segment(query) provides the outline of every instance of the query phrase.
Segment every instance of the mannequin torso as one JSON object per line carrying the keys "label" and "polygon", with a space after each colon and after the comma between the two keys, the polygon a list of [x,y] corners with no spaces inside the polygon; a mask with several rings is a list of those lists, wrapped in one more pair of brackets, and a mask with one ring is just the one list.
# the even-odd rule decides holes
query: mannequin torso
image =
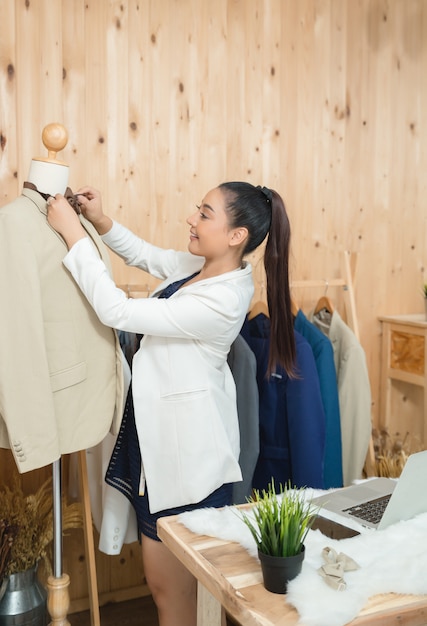
{"label": "mannequin torso", "polygon": [[33,159],[30,164],[30,168],[27,181],[35,185],[38,191],[47,194],[55,195],[57,193],[64,195],[68,184],[68,178],[69,170],[68,166],[59,162],[50,162],[46,160],[37,159]]}

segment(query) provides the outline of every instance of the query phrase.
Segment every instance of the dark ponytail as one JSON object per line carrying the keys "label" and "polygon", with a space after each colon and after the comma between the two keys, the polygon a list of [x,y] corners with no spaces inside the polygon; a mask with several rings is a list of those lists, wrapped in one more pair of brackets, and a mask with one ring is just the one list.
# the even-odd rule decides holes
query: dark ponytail
{"label": "dark ponytail", "polygon": [[273,373],[277,366],[282,366],[290,377],[295,377],[295,363],[296,353],[289,280],[290,224],[282,198],[276,191],[263,187],[256,187],[246,182],[230,182],[219,185],[226,195],[226,206],[230,227],[236,228],[245,226],[248,230],[248,236],[243,256],[253,252],[264,240],[268,233],[264,257],[267,287],[267,301],[270,319],[270,346],[267,375]]}
{"label": "dark ponytail", "polygon": [[264,265],[266,274],[267,290],[267,300],[270,318],[270,344],[268,368],[269,375],[274,371],[277,364],[282,366],[290,377],[295,375],[294,368],[296,353],[289,278],[290,224],[283,200],[276,191],[271,190],[272,196],[271,204],[272,208],[271,224],[264,255]]}

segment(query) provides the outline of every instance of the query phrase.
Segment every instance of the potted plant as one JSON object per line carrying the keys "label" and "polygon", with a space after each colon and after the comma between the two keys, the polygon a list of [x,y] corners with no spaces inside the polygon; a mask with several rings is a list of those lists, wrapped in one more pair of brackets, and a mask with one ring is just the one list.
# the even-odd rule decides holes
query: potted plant
{"label": "potted plant", "polygon": [[[11,490],[7,485],[0,492],[0,588],[2,596],[0,600],[0,625],[17,624],[37,626],[46,626],[46,606],[47,594],[37,575],[38,563],[43,562],[47,576],[52,574],[51,560],[49,552],[53,537],[53,511],[52,479],[48,479],[34,494],[25,495],[16,479]],[[63,518],[62,525],[64,530],[83,526],[83,521],[80,503],[67,504],[63,498]]]}
{"label": "potted plant", "polygon": [[249,502],[252,506],[247,510],[240,510],[242,519],[250,531],[256,543],[266,589],[275,593],[286,593],[288,581],[293,579],[300,573],[305,553],[304,541],[317,516],[319,509],[312,505],[311,500],[307,500],[305,488],[291,488],[290,483],[277,493],[273,481],[266,490],[259,491],[255,490]]}

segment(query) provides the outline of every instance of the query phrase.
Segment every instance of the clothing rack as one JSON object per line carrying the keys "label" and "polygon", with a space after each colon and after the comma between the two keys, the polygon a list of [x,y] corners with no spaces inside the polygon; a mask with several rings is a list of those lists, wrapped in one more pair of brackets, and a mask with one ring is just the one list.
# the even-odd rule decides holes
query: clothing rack
{"label": "clothing rack", "polygon": [[[313,288],[324,287],[325,291],[324,295],[329,292],[329,288],[342,288],[346,322],[354,333],[358,341],[360,341],[360,337],[354,290],[354,279],[357,257],[353,259],[354,263],[354,267],[352,271],[352,253],[345,249],[342,254],[342,276],[331,279],[312,279],[291,281],[291,290],[302,288]],[[129,297],[133,294],[138,297],[145,293],[148,298],[153,290],[148,284],[124,284],[118,285]],[[375,476],[375,456],[372,435],[365,463],[364,471],[367,476]]]}
{"label": "clothing rack", "polygon": [[291,289],[298,288],[302,288],[325,287],[325,296],[330,287],[342,287],[343,292],[346,316],[346,321],[348,325],[352,330],[359,342],[360,339],[353,284],[353,279],[350,260],[352,254],[348,251],[343,251],[343,261],[344,277],[330,280],[299,280],[291,282]]}
{"label": "clothing rack", "polygon": [[83,521],[84,539],[87,563],[86,562],[88,582],[89,603],[91,626],[101,626],[100,615],[96,562],[93,526],[88,474],[86,450],[78,451],[78,459],[80,494],[83,512]]}
{"label": "clothing rack", "polygon": [[[346,318],[346,322],[354,333],[359,342],[360,338],[354,291],[353,278],[354,275],[351,266],[351,252],[346,250],[343,253],[343,277],[337,278],[330,280],[301,280],[291,281],[291,289],[304,288],[325,287],[325,295],[330,287],[341,287],[343,290],[344,302]],[[372,434],[371,436],[369,446],[364,468],[364,471],[367,477],[375,476],[375,455]]]}
{"label": "clothing rack", "polygon": [[126,293],[127,297],[131,297],[132,294],[138,294],[137,297],[141,297],[141,294],[146,294],[146,297],[150,297],[149,296],[154,289],[148,283],[144,284],[120,284],[116,286]]}

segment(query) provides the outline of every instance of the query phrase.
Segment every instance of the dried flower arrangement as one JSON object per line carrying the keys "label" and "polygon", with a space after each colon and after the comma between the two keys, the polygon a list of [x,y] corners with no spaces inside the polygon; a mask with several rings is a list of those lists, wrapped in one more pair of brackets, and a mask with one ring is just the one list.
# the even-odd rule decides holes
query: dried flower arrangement
{"label": "dried flower arrangement", "polygon": [[419,442],[407,432],[404,437],[398,432],[391,436],[387,428],[379,430],[374,428],[372,433],[375,455],[375,463],[376,475],[382,477],[399,477],[409,455],[422,449]]}
{"label": "dried flower arrangement", "polygon": [[[0,564],[2,568],[0,572],[0,583],[2,578],[11,574],[29,569],[41,560],[44,564],[48,576],[52,573],[51,560],[49,549],[53,539],[53,509],[52,478],[44,482],[35,494],[25,495],[16,479],[12,489],[6,486],[0,491],[0,510],[5,526],[0,533]],[[63,497],[62,502],[62,524],[63,530],[83,527],[81,504],[76,502],[69,505]]]}
{"label": "dried flower arrangement", "polygon": [[16,525],[11,525],[8,521],[4,519],[0,519],[0,583],[5,576],[6,569],[10,560],[11,556],[11,550],[13,542],[18,530]]}

